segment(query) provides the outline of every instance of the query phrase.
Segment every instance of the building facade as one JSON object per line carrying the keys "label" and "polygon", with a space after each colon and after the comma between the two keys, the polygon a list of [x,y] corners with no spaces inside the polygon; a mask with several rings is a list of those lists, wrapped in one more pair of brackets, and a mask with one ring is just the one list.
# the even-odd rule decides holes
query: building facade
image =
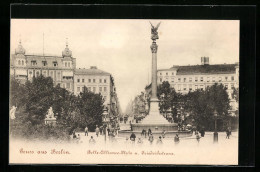
{"label": "building facade", "polygon": [[[238,104],[232,97],[233,88],[239,88],[239,63],[231,64],[219,64],[209,65],[209,57],[201,57],[201,65],[177,66],[175,65],[168,69],[163,69],[157,70],[157,83],[158,85],[167,80],[171,86],[175,89],[175,91],[186,95],[190,91],[194,91],[198,89],[206,90],[206,87],[214,85],[215,83],[222,84],[227,88],[227,92],[230,99],[231,111],[229,112],[234,113],[238,108]],[[147,87],[148,90],[151,87]]]}
{"label": "building facade", "polygon": [[112,116],[117,116],[117,114],[120,114],[120,108],[115,86],[113,77],[110,73],[103,71],[99,69],[95,66],[91,66],[90,69],[75,69],[74,76],[75,80],[74,85],[74,94],[77,95],[84,90],[85,86],[88,90],[98,94],[99,93],[101,94],[104,100],[104,105],[108,110],[109,114],[114,115]]}
{"label": "building facade", "polygon": [[103,71],[94,66],[89,69],[76,69],[76,58],[73,58],[72,52],[68,47],[68,43],[63,51],[61,56],[39,55],[27,54],[20,41],[18,46],[15,50],[15,53],[11,55],[10,60],[10,75],[24,83],[28,80],[31,81],[35,77],[42,75],[46,77],[50,77],[53,79],[54,85],[58,85],[77,95],[82,91],[85,85],[90,91],[96,93],[101,93],[105,101],[104,103],[105,107],[109,110],[109,115],[118,116],[120,112],[121,114],[118,98],[116,93],[116,89],[113,78],[111,74]]}
{"label": "building facade", "polygon": [[74,88],[74,78],[73,74],[76,67],[76,59],[72,57],[72,53],[69,49],[67,43],[65,48],[62,52],[62,56],[39,55],[33,55],[27,54],[20,41],[18,46],[15,50],[15,54],[11,54],[10,65],[10,75],[15,76],[13,77],[20,80],[24,83],[27,80],[32,80],[32,78],[42,75],[46,77],[50,77],[53,79],[54,85],[60,84],[61,87],[65,88],[71,92],[73,92]]}

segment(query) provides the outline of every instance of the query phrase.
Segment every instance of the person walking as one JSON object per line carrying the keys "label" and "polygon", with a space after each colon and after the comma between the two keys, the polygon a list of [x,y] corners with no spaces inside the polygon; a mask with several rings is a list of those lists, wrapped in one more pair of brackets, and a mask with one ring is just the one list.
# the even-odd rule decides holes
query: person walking
{"label": "person walking", "polygon": [[97,138],[98,137],[100,130],[97,125],[95,130],[96,134]]}
{"label": "person walking", "polygon": [[96,143],[96,142],[93,137],[92,135],[89,141],[89,144],[93,144],[92,145]]}
{"label": "person walking", "polygon": [[152,133],[152,132],[150,128],[148,130],[148,138]]}
{"label": "person walking", "polygon": [[85,132],[85,137],[87,135],[88,137],[88,127],[86,126],[84,130]]}
{"label": "person walking", "polygon": [[110,134],[110,128],[107,128],[107,132],[109,136]]}
{"label": "person walking", "polygon": [[179,137],[177,133],[175,137],[174,136],[174,141],[176,144],[179,143]]}
{"label": "person walking", "polygon": [[143,143],[142,139],[139,137],[137,143],[138,145],[142,145]]}
{"label": "person walking", "polygon": [[76,139],[77,137],[75,131],[76,130],[73,130],[73,134],[71,135],[73,135],[73,139]]}
{"label": "person walking", "polygon": [[156,143],[158,145],[162,145],[163,144],[162,139],[162,137],[160,135]]}
{"label": "person walking", "polygon": [[230,131],[228,127],[226,130],[226,139],[229,139],[230,135]]}
{"label": "person walking", "polygon": [[145,129],[144,131],[145,139],[147,134],[146,130]]}
{"label": "person walking", "polygon": [[150,143],[151,145],[153,142],[154,138],[152,133],[149,135],[148,133],[149,137],[148,140]]}
{"label": "person walking", "polygon": [[141,136],[144,136],[144,128],[141,133]]}
{"label": "person walking", "polygon": [[103,126],[101,126],[100,129],[100,135],[103,135]]}
{"label": "person walking", "polygon": [[166,132],[164,129],[162,133],[162,138],[165,138]]}
{"label": "person walking", "polygon": [[79,135],[78,133],[77,139],[77,143],[80,143],[81,141],[80,133]]}
{"label": "person walking", "polygon": [[200,132],[201,133],[201,137],[204,137],[205,133],[205,131],[203,127]]}
{"label": "person walking", "polygon": [[132,131],[132,134],[130,136],[130,140],[133,142],[135,142],[136,136]]}
{"label": "person walking", "polygon": [[200,137],[198,133],[196,135],[197,142],[199,143],[200,139]]}

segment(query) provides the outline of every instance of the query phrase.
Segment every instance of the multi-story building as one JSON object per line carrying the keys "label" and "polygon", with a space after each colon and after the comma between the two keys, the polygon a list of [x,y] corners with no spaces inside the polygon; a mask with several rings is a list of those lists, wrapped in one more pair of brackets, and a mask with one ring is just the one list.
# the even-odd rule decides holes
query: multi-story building
{"label": "multi-story building", "polygon": [[[157,70],[157,85],[162,84],[163,81],[168,81],[171,86],[175,89],[175,91],[186,95],[190,91],[194,91],[198,89],[202,89],[203,91],[206,87],[211,86],[216,83],[223,84],[227,88],[227,92],[231,101],[230,103],[232,108],[231,113],[238,109],[238,104],[232,97],[233,88],[239,88],[239,63],[231,64],[219,64],[209,65],[209,57],[201,57],[201,65],[197,65],[179,66],[175,65],[168,69],[161,69]],[[146,88],[149,89],[149,87]]]}
{"label": "multi-story building", "polygon": [[76,59],[72,55],[72,51],[68,47],[68,43],[66,43],[66,47],[62,52],[62,56],[41,55],[27,54],[20,41],[18,46],[15,50],[15,53],[11,55],[10,60],[10,75],[24,83],[28,80],[32,80],[32,78],[42,75],[46,77],[50,77],[53,79],[54,85],[60,84],[60,86],[77,95],[81,92],[85,85],[91,92],[97,93],[101,93],[101,94],[105,100],[104,104],[108,109],[110,115],[117,116],[121,113],[119,103],[117,96],[115,87],[114,80],[111,74],[103,71],[94,66],[89,69],[76,69]]}
{"label": "multi-story building", "polygon": [[72,92],[74,91],[73,85],[74,79],[73,72],[76,67],[76,59],[72,57],[72,51],[68,49],[68,44],[66,44],[66,48],[62,51],[62,56],[41,55],[27,54],[20,41],[18,46],[15,50],[15,54],[11,54],[10,65],[10,75],[13,75],[17,79],[21,80],[23,83],[27,80],[32,80],[32,78],[41,75],[52,78],[55,85],[60,84],[60,86]]}
{"label": "multi-story building", "polygon": [[88,90],[93,92],[96,93],[100,93],[103,97],[105,101],[104,104],[109,110],[112,114],[118,114],[119,112],[119,104],[116,92],[116,88],[114,82],[114,80],[111,74],[107,72],[103,71],[99,69],[95,66],[91,66],[90,69],[75,69],[74,76],[75,80],[74,85],[74,94],[77,95],[84,90],[84,85]]}

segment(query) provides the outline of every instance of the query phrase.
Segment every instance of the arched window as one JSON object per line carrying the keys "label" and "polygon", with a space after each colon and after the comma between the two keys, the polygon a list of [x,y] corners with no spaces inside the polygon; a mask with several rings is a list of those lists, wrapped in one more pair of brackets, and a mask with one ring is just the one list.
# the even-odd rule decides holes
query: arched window
{"label": "arched window", "polygon": [[65,62],[65,67],[67,67],[67,62]]}
{"label": "arched window", "polygon": [[19,59],[18,64],[19,65],[21,65],[21,61]]}
{"label": "arched window", "polygon": [[22,65],[24,65],[24,61],[22,59]]}
{"label": "arched window", "polygon": [[68,62],[68,67],[70,67],[70,62]]}

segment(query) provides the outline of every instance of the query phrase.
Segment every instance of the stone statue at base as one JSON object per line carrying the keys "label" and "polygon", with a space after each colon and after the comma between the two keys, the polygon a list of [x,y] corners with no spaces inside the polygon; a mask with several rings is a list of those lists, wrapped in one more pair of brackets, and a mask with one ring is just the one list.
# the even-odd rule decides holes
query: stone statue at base
{"label": "stone statue at base", "polygon": [[11,119],[15,119],[15,115],[16,109],[18,107],[12,106],[11,110],[10,111],[10,117]]}

